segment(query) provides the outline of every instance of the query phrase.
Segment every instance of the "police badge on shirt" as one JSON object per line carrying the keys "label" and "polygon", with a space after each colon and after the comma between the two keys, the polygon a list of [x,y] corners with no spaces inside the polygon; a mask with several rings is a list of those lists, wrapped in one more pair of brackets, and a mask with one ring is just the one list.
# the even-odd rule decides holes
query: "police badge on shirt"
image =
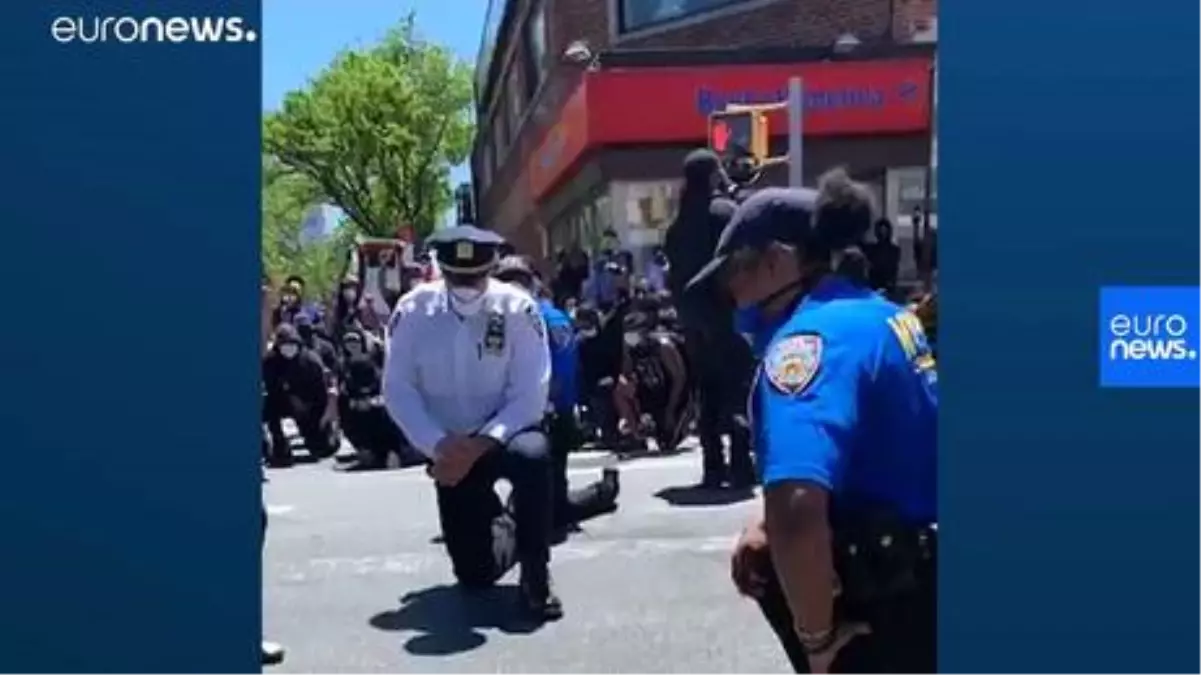
{"label": "police badge on shirt", "polygon": [[482,351],[484,355],[497,356],[503,354],[505,347],[505,317],[500,311],[490,311],[487,317],[487,321],[482,346]]}

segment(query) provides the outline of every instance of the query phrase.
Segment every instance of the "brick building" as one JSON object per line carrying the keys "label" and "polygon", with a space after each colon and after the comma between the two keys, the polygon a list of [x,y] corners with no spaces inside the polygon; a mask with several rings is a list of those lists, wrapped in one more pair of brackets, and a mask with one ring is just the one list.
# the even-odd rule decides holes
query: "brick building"
{"label": "brick building", "polygon": [[[506,236],[519,250],[542,258],[573,241],[591,247],[606,228],[617,230],[625,246],[644,253],[659,241],[674,212],[682,159],[689,150],[705,144],[708,113],[729,103],[782,101],[791,75],[805,80],[804,173],[807,180],[838,164],[876,188],[887,215],[897,220],[903,237],[912,207],[925,203],[926,169],[930,162],[934,44],[936,29],[934,0],[490,0],[476,76],[479,128],[471,158],[480,222]],[[787,119],[773,116],[771,126],[776,155],[786,147]],[[768,171],[764,183],[781,183],[786,171]]]}

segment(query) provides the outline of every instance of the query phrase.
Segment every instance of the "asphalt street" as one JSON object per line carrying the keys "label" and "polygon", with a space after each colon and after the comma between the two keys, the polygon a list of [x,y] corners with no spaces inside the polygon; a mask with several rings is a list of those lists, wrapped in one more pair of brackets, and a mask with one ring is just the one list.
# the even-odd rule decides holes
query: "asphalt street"
{"label": "asphalt street", "polygon": [[[680,455],[633,460],[623,464],[619,512],[595,519],[554,550],[552,569],[567,614],[561,621],[533,629],[513,614],[516,572],[486,597],[463,596],[454,587],[446,555],[434,539],[438,531],[432,484],[420,468],[367,473],[339,473],[326,462],[270,472],[264,491],[270,518],[264,561],[264,633],[287,647],[287,660],[271,671],[304,673],[465,672],[789,672],[788,664],[752,603],[737,596],[729,581],[728,558],[735,536],[754,508],[754,501],[689,488],[699,476],[699,456],[691,451]],[[583,453],[573,458],[572,483],[598,478],[603,457]]]}

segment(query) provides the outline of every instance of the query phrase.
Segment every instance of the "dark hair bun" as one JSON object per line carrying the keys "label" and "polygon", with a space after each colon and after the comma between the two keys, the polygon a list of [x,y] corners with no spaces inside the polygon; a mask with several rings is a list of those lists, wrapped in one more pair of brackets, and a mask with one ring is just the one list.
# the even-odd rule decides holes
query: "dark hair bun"
{"label": "dark hair bun", "polygon": [[832,251],[840,250],[857,244],[864,239],[876,217],[875,197],[867,186],[851,179],[844,168],[836,168],[826,173],[819,179],[814,228],[815,235],[819,242]]}

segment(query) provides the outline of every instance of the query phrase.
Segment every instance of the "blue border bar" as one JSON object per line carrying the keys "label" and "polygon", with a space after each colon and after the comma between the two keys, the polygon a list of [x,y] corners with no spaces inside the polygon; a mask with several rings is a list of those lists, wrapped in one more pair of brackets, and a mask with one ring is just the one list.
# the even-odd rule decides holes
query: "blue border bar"
{"label": "blue border bar", "polygon": [[942,199],[940,369],[942,394],[940,669],[945,672],[1196,672],[1198,668],[1199,397],[1195,390],[1123,390],[1098,388],[1098,298],[1100,287],[1198,284],[1198,5],[1190,2],[1136,3],[1114,0],[1046,2],[941,2],[940,189]]}
{"label": "blue border bar", "polygon": [[260,69],[259,44],[57,43],[49,32],[56,17],[243,17],[249,27],[261,26],[257,0],[69,2],[9,2],[0,7],[0,167],[4,235],[0,250],[0,288],[5,289],[2,339],[4,400],[0,407],[4,459],[0,469],[0,608],[0,672],[257,672],[260,631],[258,301]]}

